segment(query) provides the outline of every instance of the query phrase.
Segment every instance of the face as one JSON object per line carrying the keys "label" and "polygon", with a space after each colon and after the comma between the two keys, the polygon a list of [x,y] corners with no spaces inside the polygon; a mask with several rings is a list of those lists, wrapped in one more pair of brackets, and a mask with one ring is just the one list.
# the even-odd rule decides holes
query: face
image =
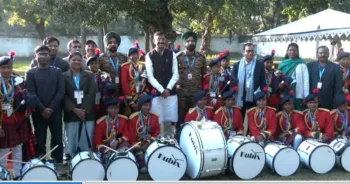
{"label": "face", "polygon": [[287,102],[283,104],[283,110],[287,112],[291,112],[293,109],[293,105],[294,107],[293,102]]}
{"label": "face", "polygon": [[221,65],[223,68],[227,68],[229,64],[229,63],[228,59],[225,59],[221,60]]}
{"label": "face", "polygon": [[272,70],[273,62],[270,60],[264,62],[265,68],[266,70],[271,71]]}
{"label": "face", "polygon": [[347,110],[347,104],[343,104],[339,106],[338,107],[339,111],[344,112]]}
{"label": "face", "polygon": [[47,46],[50,48],[50,56],[56,56],[58,52],[59,46],[58,42],[56,41],[51,41],[50,44],[49,42]]}
{"label": "face", "polygon": [[196,47],[196,43],[193,37],[190,37],[186,39],[185,42],[185,46],[187,50],[192,52],[193,51],[194,51]]}
{"label": "face", "polygon": [[342,67],[348,68],[349,66],[349,57],[345,57],[341,59],[340,62],[339,62]]}
{"label": "face", "polygon": [[100,67],[100,65],[98,61],[93,61],[89,63],[89,68],[91,72],[96,73]]}
{"label": "face", "polygon": [[164,49],[165,47],[165,45],[166,39],[164,35],[157,35],[159,36],[154,36],[154,38],[153,42],[156,46],[156,47],[160,49]]}
{"label": "face", "polygon": [[139,59],[139,53],[137,52],[135,52],[133,53],[128,57],[134,62],[137,62]]}
{"label": "face", "polygon": [[288,57],[291,59],[297,59],[298,55],[298,49],[294,46],[292,46],[288,48],[287,53]]}
{"label": "face", "polygon": [[257,100],[257,106],[260,108],[265,108],[266,106],[266,101],[267,103],[266,97],[266,95],[264,98]]}
{"label": "face", "polygon": [[307,106],[311,111],[315,111],[318,107],[318,102],[316,101],[309,101],[311,102],[307,102]]}
{"label": "face", "polygon": [[218,63],[218,64],[211,67],[211,71],[215,74],[219,74],[220,72],[221,65]]}
{"label": "face", "polygon": [[244,48],[244,52],[243,54],[247,60],[252,60],[254,58],[255,54],[254,46],[247,46]]}
{"label": "face", "polygon": [[41,65],[45,65],[49,64],[50,58],[50,56],[49,51],[43,50],[44,51],[39,51],[36,53],[35,54],[35,58],[38,62]]}
{"label": "face", "polygon": [[79,43],[72,43],[71,47],[69,49],[69,53],[78,52],[82,51],[81,50],[81,44]]}
{"label": "face", "polygon": [[108,42],[107,49],[111,52],[113,53],[118,51],[117,50],[119,46],[116,39],[115,38],[111,38]]}
{"label": "face", "polygon": [[151,106],[151,102],[149,102],[144,104],[143,104],[141,108],[142,113],[144,114],[148,114],[150,112]]}
{"label": "face", "polygon": [[322,47],[318,49],[317,52],[317,56],[319,61],[323,61],[323,62],[328,60],[329,55],[329,51],[328,48],[324,48]]}
{"label": "face", "polygon": [[88,56],[92,56],[96,54],[95,53],[96,45],[92,43],[90,43],[85,46],[85,50]]}
{"label": "face", "polygon": [[9,78],[11,76],[13,69],[13,62],[11,61],[6,65],[4,65],[0,66],[0,72],[1,76],[5,78]]}
{"label": "face", "polygon": [[74,55],[69,61],[70,65],[72,69],[81,69],[82,65],[82,57],[78,55]]}
{"label": "face", "polygon": [[107,107],[107,112],[111,118],[115,118],[119,112],[119,104],[115,105],[111,105]]}
{"label": "face", "polygon": [[235,102],[235,98],[233,97],[231,98],[229,98],[225,100],[225,106],[228,107],[232,107],[233,106]]}
{"label": "face", "polygon": [[203,108],[204,108],[204,107],[206,104],[206,99],[204,96],[203,98],[197,101],[197,103],[198,107]]}

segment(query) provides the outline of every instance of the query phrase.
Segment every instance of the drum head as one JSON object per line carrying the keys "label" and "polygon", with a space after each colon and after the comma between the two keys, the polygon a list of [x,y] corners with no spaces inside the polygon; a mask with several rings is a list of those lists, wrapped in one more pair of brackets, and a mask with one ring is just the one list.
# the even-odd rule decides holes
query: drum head
{"label": "drum head", "polygon": [[58,177],[55,171],[52,169],[46,166],[33,166],[24,173],[21,179],[23,181],[57,181],[58,179]]}
{"label": "drum head", "polygon": [[283,176],[289,176],[295,173],[299,167],[300,161],[300,159],[298,153],[293,149],[289,147],[285,147],[287,148],[282,148],[275,156],[273,159],[273,165],[274,169],[278,175]]}
{"label": "drum head", "polygon": [[350,172],[350,147],[347,147],[344,151],[341,157],[341,164],[345,171],[346,170],[348,172]]}
{"label": "drum head", "polygon": [[11,177],[10,179],[10,175],[9,171],[5,168],[1,166],[0,167],[0,181],[10,181]]}
{"label": "drum head", "polygon": [[72,170],[72,180],[75,181],[83,181],[90,180],[97,181],[104,180],[105,176],[105,169],[101,162],[91,159],[84,159],[86,160],[82,160],[78,163],[75,166]]}
{"label": "drum head", "polygon": [[335,163],[335,154],[333,150],[328,146],[322,145],[323,146],[319,146],[311,153],[309,163],[310,166],[313,171],[319,174],[323,174],[328,172],[334,167]]}
{"label": "drum head", "polygon": [[112,181],[136,181],[138,177],[139,173],[138,168],[135,162],[131,159],[127,157],[120,157],[122,158],[118,158],[112,162],[111,163],[108,167],[106,173],[107,180]]}
{"label": "drum head", "polygon": [[186,171],[187,167],[187,162],[186,158],[184,154],[181,150],[176,147],[172,146],[163,146],[158,148],[152,152],[148,159],[147,166],[148,172],[150,176],[153,180],[171,180],[176,181],[181,179],[184,175]]}
{"label": "drum head", "polygon": [[239,178],[244,179],[250,179],[254,178],[258,175],[260,174],[264,167],[265,163],[265,152],[263,148],[258,144],[254,142],[246,142],[248,143],[243,143],[233,155],[231,162],[231,166],[233,171]]}

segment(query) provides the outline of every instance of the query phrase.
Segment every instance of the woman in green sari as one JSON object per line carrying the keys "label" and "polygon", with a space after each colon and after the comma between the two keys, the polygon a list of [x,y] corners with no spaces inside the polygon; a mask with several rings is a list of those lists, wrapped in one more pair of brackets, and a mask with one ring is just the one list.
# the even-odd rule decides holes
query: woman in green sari
{"label": "woman in green sari", "polygon": [[301,111],[307,108],[303,106],[303,101],[306,96],[309,95],[309,90],[310,86],[309,81],[309,75],[306,63],[304,60],[299,57],[299,48],[297,44],[295,43],[290,43],[287,48],[287,52],[284,59],[279,65],[278,69],[282,71],[285,74],[293,79],[292,87],[295,93],[294,98],[294,109],[297,110]]}

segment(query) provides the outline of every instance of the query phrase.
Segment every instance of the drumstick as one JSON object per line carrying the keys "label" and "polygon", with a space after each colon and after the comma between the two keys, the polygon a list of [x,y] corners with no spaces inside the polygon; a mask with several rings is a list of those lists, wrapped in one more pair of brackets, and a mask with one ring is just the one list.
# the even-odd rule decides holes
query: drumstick
{"label": "drumstick", "polygon": [[12,153],[12,151],[9,151],[9,152],[0,158],[1,161],[3,159]]}
{"label": "drumstick", "polygon": [[56,145],[56,146],[43,156],[42,156],[36,164],[37,164],[45,158],[47,157],[45,156],[47,156],[53,152],[54,150],[58,148],[58,145]]}
{"label": "drumstick", "polygon": [[137,143],[125,151],[126,152],[128,152],[135,147],[140,144],[141,144],[141,141]]}
{"label": "drumstick", "polygon": [[103,152],[105,153],[109,150],[110,150],[116,153],[120,153],[118,151],[114,150],[114,149],[109,147],[105,145],[100,145],[98,148],[99,151],[100,147],[103,147],[107,149],[107,150]]}
{"label": "drumstick", "polygon": [[38,164],[37,164],[26,162],[16,160],[6,159],[5,160],[7,161],[16,163],[29,164],[36,165],[40,165]]}
{"label": "drumstick", "polygon": [[230,79],[222,89],[223,90],[219,91],[219,94],[221,94],[231,82]]}

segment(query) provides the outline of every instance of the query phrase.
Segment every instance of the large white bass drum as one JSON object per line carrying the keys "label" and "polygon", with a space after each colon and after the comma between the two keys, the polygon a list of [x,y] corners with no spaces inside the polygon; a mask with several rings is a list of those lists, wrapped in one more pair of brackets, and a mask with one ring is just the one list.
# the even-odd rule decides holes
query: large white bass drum
{"label": "large white bass drum", "polygon": [[299,168],[300,162],[300,158],[298,154],[292,147],[284,145],[283,143],[279,142],[274,142],[272,143],[268,143],[264,148],[266,156],[266,161],[267,165],[279,175],[282,176],[290,176],[294,174],[297,170]]}
{"label": "large white bass drum", "polygon": [[187,168],[186,173],[190,178],[194,179],[201,178],[218,175],[224,172],[227,162],[227,149],[225,137],[223,133],[222,129],[216,122],[210,121],[203,121],[192,121],[185,124],[182,129],[180,136],[180,146],[187,158],[188,167]]}
{"label": "large white bass drum", "polygon": [[350,142],[349,140],[342,138],[337,138],[330,143],[330,147],[335,151],[336,157],[336,165],[342,168],[348,172],[350,172],[350,145],[349,147]]}
{"label": "large white bass drum", "polygon": [[318,140],[312,139],[307,139],[300,144],[297,151],[303,164],[312,170],[316,173],[320,174],[324,174],[328,172],[334,167],[335,163],[335,154],[332,148],[327,144],[316,141]]}
{"label": "large white bass drum", "polygon": [[26,164],[25,164],[21,171],[22,173],[21,181],[57,181],[58,179],[58,177],[55,170],[53,164],[46,162],[45,164],[41,161],[38,159],[36,158],[31,160]]}
{"label": "large white bass drum", "polygon": [[96,181],[100,181],[104,180],[106,173],[106,172],[105,168],[101,162],[100,158],[94,153],[88,151],[84,151],[75,155],[72,160],[70,165],[71,171],[71,176],[73,181],[84,181],[89,180]]}
{"label": "large white bass drum", "polygon": [[[139,172],[135,156],[130,152],[121,151],[118,153],[113,153],[109,156],[107,166],[106,173],[106,177],[108,181],[136,181],[139,175]],[[120,148],[118,151],[121,150]]]}
{"label": "large white bass drum", "polygon": [[264,150],[261,145],[244,136],[238,135],[231,137],[227,140],[228,152],[228,157],[230,158],[229,167],[231,171],[236,174],[239,178],[244,179],[252,179],[259,175],[262,171],[264,167],[265,163],[265,154]]}

